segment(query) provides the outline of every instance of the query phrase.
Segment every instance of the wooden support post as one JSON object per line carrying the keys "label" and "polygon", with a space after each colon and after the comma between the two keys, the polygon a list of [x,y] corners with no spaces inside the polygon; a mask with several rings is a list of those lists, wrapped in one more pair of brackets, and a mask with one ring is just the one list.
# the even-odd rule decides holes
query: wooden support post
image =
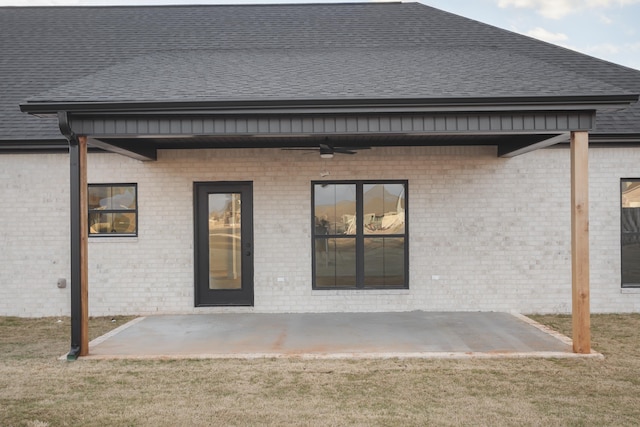
{"label": "wooden support post", "polygon": [[571,225],[572,229],[571,233],[572,271],[572,317],[573,349],[575,353],[587,354],[591,352],[590,333],[590,301],[589,278],[589,227],[588,204],[588,147],[589,137],[587,131],[576,131],[571,133]]}
{"label": "wooden support post", "polygon": [[89,353],[88,341],[88,230],[87,159],[87,137],[73,135],[69,138],[70,166],[70,184],[71,252],[71,349],[67,359],[74,360],[79,356],[85,356]]}

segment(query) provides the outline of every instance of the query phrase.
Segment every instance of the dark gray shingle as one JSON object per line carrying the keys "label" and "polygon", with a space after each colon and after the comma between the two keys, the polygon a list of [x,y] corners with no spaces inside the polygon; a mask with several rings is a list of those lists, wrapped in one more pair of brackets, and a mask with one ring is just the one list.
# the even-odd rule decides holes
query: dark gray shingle
{"label": "dark gray shingle", "polygon": [[364,48],[261,50],[206,50],[170,51],[140,56],[33,97],[32,101],[114,102],[131,101],[195,101],[292,100],[399,98],[467,98],[596,95],[625,93],[623,89],[567,71],[553,65],[532,60],[520,54],[485,48],[472,50],[465,48],[436,49],[419,47],[379,48]]}
{"label": "dark gray shingle", "polygon": [[[0,8],[0,140],[60,138],[55,121],[39,119],[20,112],[17,105],[26,100],[183,100],[368,98],[563,95],[640,93],[640,71],[626,68],[415,3],[373,4],[338,4],[246,6],[227,6]],[[598,132],[640,133],[640,105],[598,118]]]}

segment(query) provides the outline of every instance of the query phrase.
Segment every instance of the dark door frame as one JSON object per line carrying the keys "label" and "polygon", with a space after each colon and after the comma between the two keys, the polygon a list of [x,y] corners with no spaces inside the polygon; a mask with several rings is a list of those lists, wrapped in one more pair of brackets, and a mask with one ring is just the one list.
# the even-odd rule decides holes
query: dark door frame
{"label": "dark door frame", "polygon": [[[194,182],[194,265],[194,303],[195,307],[212,306],[254,306],[254,297],[253,234],[253,183],[246,181],[236,181],[234,182]],[[208,195],[216,193],[240,193],[242,198],[241,238],[242,270],[242,289],[234,289],[214,290],[208,289],[209,277]]]}

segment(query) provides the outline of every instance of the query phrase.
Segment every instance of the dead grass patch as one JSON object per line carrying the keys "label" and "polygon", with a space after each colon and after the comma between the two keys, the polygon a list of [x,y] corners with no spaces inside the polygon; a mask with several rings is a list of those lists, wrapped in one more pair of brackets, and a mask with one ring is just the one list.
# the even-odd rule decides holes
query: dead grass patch
{"label": "dead grass patch", "polygon": [[[0,318],[0,425],[49,427],[84,424],[97,426],[196,425],[367,425],[545,425],[636,425],[640,415],[640,359],[637,354],[640,337],[640,314],[625,315],[593,315],[592,322],[594,348],[606,355],[605,360],[581,359],[360,360],[300,360],[296,359],[133,361],[124,360],[63,362],[55,359],[68,349],[68,318],[61,327],[56,319],[28,319]],[[570,318],[566,316],[533,316],[538,321],[570,335]],[[109,319],[92,319],[92,338],[114,326]]]}
{"label": "dead grass patch", "polygon": [[[32,319],[13,317],[0,317],[0,359],[44,359],[60,356],[69,350],[70,344],[70,317],[52,317]],[[94,339],[134,318],[134,316],[116,316],[112,317],[106,317],[90,318],[89,333],[90,339]]]}

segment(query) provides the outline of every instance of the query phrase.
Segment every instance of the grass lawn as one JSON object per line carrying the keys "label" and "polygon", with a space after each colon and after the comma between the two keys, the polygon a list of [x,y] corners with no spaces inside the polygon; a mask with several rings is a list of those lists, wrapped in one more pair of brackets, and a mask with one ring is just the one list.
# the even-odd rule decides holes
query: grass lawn
{"label": "grass lawn", "polygon": [[[68,350],[69,318],[24,319],[0,317],[0,426],[45,426],[90,425],[100,426],[279,425],[313,426],[332,425],[390,426],[421,425],[492,425],[544,426],[561,425],[638,425],[640,420],[640,315],[592,315],[592,342],[595,349],[605,355],[605,359],[381,360],[320,360],[276,359],[250,360],[60,361],[56,358]],[[569,316],[532,316],[538,321],[569,335],[571,327]],[[120,317],[114,324],[110,319],[98,318],[90,321],[91,339],[128,320]]]}

